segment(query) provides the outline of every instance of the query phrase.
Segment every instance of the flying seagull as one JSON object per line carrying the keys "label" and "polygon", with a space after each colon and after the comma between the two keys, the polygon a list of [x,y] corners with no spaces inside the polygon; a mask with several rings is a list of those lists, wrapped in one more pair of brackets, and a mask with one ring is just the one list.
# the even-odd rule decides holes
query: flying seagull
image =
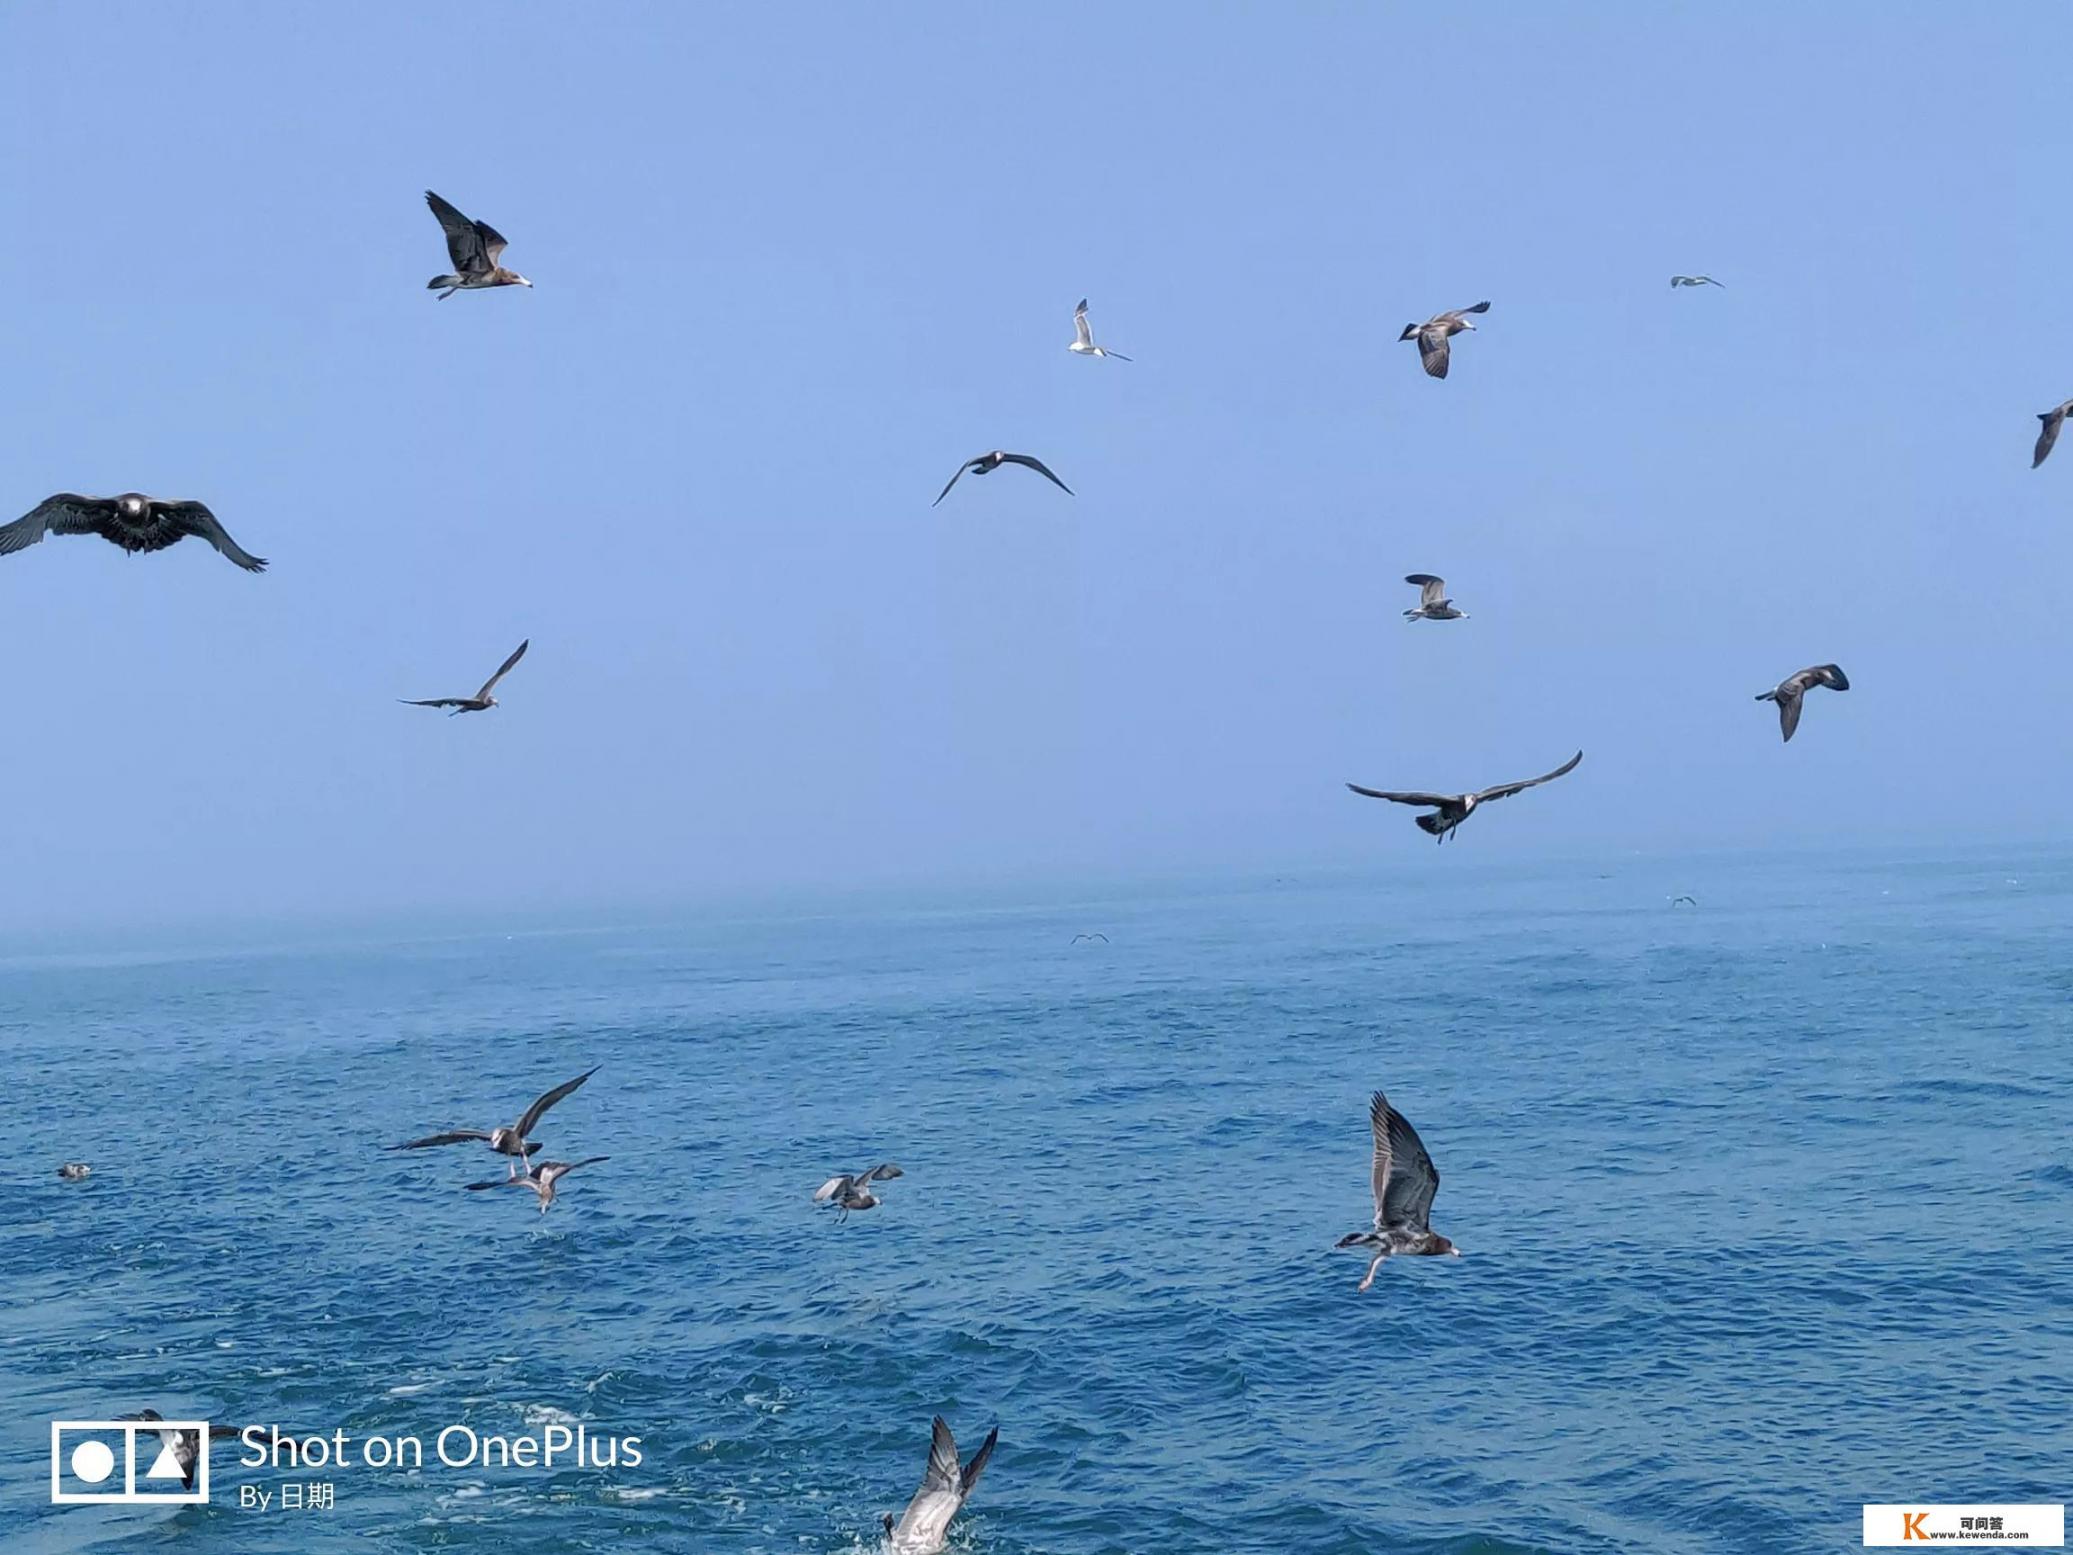
{"label": "flying seagull", "polygon": [[1457,795],[1375,790],[1350,783],[1346,786],[1357,794],[1409,805],[1433,807],[1437,813],[1415,816],[1415,823],[1442,843],[1481,804],[1506,797],[1566,775],[1580,763],[1583,754],[1580,749],[1568,762],[1548,773],[1534,778],[1500,785],[1477,792]]}
{"label": "flying seagull", "polygon": [[1075,944],[1085,941],[1090,942],[1097,940],[1105,944],[1110,942],[1108,937],[1105,933],[1098,931],[1076,933],[1070,943]]}
{"label": "flying seagull", "polygon": [[1075,311],[1074,320],[1076,338],[1067,349],[1077,354],[1128,361],[1133,359],[1095,344],[1087,317],[1088,300],[1082,298]]}
{"label": "flying seagull", "polygon": [[1772,690],[1757,694],[1756,701],[1772,700],[1778,705],[1783,741],[1790,741],[1800,721],[1803,697],[1808,688],[1818,685],[1841,691],[1850,689],[1848,678],[1839,666],[1831,663],[1809,667],[1789,676]]}
{"label": "flying seagull", "polygon": [[158,499],[133,492],[110,498],[91,497],[70,493],[55,493],[18,520],[0,527],[0,555],[15,553],[41,540],[45,534],[96,534],[133,554],[160,551],[191,535],[206,540],[225,557],[247,571],[264,571],[267,560],[252,556],[234,542],[208,507],[199,501]]}
{"label": "flying seagull", "polygon": [[494,687],[523,657],[529,646],[529,638],[520,644],[473,697],[428,699],[398,699],[405,705],[452,709],[450,717],[466,712],[478,712],[500,705],[491,693]]}
{"label": "flying seagull", "polygon": [[1671,287],[1694,287],[1710,284],[1724,288],[1724,284],[1707,275],[1694,276],[1676,275],[1670,278]]}
{"label": "flying seagull", "polygon": [[815,1191],[813,1198],[816,1203],[834,1202],[844,1219],[849,1211],[862,1211],[876,1207],[883,1201],[871,1192],[871,1183],[901,1177],[905,1172],[897,1165],[887,1161],[855,1175],[838,1175],[828,1180]]}
{"label": "flying seagull", "polygon": [[[191,1431],[162,1430],[157,1433],[164,1448],[170,1450],[181,1475],[183,1488],[190,1490],[194,1487],[196,1465],[200,1455],[199,1433]],[[232,1425],[210,1425],[209,1432],[211,1439],[237,1438],[241,1429]],[[165,1418],[152,1407],[141,1411],[116,1417],[121,1420],[159,1421]]]}
{"label": "flying seagull", "polygon": [[927,1468],[920,1488],[897,1521],[888,1513],[881,1519],[889,1539],[891,1555],[933,1555],[944,1548],[949,1523],[972,1493],[997,1443],[998,1427],[994,1427],[969,1462],[960,1467],[957,1446],[948,1424],[938,1415],[932,1423],[932,1439]]}
{"label": "flying seagull", "polygon": [[1421,589],[1420,605],[1403,613],[1407,621],[1467,619],[1467,614],[1454,608],[1452,600],[1446,597],[1444,580],[1434,575],[1421,573],[1406,576],[1404,581]]}
{"label": "flying seagull", "polygon": [[533,1191],[538,1199],[540,1213],[544,1214],[555,1200],[558,1181],[564,1176],[581,1167],[605,1161],[610,1157],[598,1156],[574,1162],[544,1161],[535,1164],[529,1163],[529,1169],[525,1176],[512,1176],[499,1180],[466,1184],[467,1191],[480,1191],[512,1186],[524,1187]]}
{"label": "flying seagull", "polygon": [[1469,307],[1437,314],[1423,325],[1407,324],[1399,337],[1400,341],[1416,339],[1425,373],[1435,378],[1443,379],[1447,376],[1450,350],[1449,337],[1464,330],[1474,331],[1476,327],[1465,315],[1486,313],[1492,304],[1486,300]]}
{"label": "flying seagull", "polygon": [[1071,495],[1071,489],[1040,461],[1032,456],[995,450],[964,462],[931,506],[939,504],[965,472],[981,475],[989,474],[1006,464],[1019,464],[1033,469]]}
{"label": "flying seagull", "polygon": [[1687,904],[1697,907],[1696,898],[1688,894],[1681,894],[1671,897],[1670,904],[1674,907],[1681,904]]}
{"label": "flying seagull", "polygon": [[2069,411],[2073,411],[2073,399],[2045,413],[2039,413],[2038,418],[2042,424],[2033,452],[2033,469],[2039,466],[2050,453],[2058,437],[2061,426]]}
{"label": "flying seagull", "polygon": [[1368,1291],[1382,1262],[1392,1256],[1460,1256],[1453,1242],[1429,1229],[1429,1211],[1439,1185],[1439,1175],[1413,1126],[1376,1090],[1371,1097],[1370,1114],[1373,1143],[1371,1182],[1374,1205],[1373,1229],[1340,1238],[1337,1249],[1359,1245],[1373,1250],[1372,1260],[1358,1290]]}
{"label": "flying seagull", "polygon": [[89,1176],[92,1169],[89,1164],[82,1162],[66,1162],[57,1167],[57,1175],[62,1179],[68,1181],[80,1181]]}
{"label": "flying seagull", "polygon": [[428,189],[424,197],[444,231],[452,263],[457,273],[440,275],[427,282],[428,289],[441,290],[440,301],[461,289],[480,289],[512,285],[533,286],[533,282],[497,263],[508,241],[488,224],[470,219],[444,199]]}
{"label": "flying seagull", "polygon": [[493,1151],[515,1159],[507,1163],[512,1177],[516,1178],[519,1164],[542,1146],[528,1143],[528,1137],[544,1113],[584,1084],[601,1066],[591,1069],[539,1096],[512,1125],[495,1127],[488,1131],[456,1130],[438,1133],[388,1148],[394,1150],[415,1149],[484,1140]]}

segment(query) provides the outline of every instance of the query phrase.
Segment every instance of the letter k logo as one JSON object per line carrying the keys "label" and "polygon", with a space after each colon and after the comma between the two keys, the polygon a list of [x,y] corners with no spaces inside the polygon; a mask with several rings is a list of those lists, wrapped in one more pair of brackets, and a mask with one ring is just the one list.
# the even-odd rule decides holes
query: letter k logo
{"label": "letter k logo", "polygon": [[1927,1512],[1903,1513],[1903,1541],[1919,1539],[1927,1542],[1929,1538],[1922,1526],[1926,1519]]}

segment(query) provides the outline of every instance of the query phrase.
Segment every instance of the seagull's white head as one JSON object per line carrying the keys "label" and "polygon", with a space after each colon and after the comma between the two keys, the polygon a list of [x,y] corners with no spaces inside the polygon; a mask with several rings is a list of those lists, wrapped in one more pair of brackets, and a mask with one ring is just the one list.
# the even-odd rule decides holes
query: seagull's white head
{"label": "seagull's white head", "polygon": [[1463,328],[1472,332],[1476,330],[1477,326],[1465,318],[1460,321]]}
{"label": "seagull's white head", "polygon": [[532,288],[534,284],[527,278],[513,271],[511,278],[513,283]]}
{"label": "seagull's white head", "polygon": [[125,518],[138,519],[143,517],[148,506],[148,499],[139,493],[126,493],[116,499],[117,508]]}

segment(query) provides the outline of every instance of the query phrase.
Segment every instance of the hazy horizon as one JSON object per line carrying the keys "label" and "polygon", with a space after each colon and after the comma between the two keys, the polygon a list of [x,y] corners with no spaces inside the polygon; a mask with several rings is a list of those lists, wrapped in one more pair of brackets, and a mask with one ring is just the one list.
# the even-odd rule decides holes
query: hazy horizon
{"label": "hazy horizon", "polygon": [[[2060,794],[2073,743],[2053,682],[2068,667],[2073,453],[2029,469],[2036,414],[2073,394],[2052,188],[2063,17],[1881,5],[1537,13],[1370,8],[1144,11],[1062,6],[1031,20],[946,8],[452,13],[381,3],[339,12],[123,4],[0,11],[0,117],[17,157],[3,188],[0,522],[60,490],[200,497],[271,571],[248,577],[197,542],[135,559],[96,539],[51,539],[0,562],[15,822],[0,833],[0,925],[15,929],[654,904],[942,882],[1344,868],[1465,873],[1506,861],[1748,849],[2073,844]],[[1397,808],[1348,796],[1342,783],[1462,790],[1545,771],[1583,748],[1577,773],[1475,818],[1442,853]],[[423,283],[447,264],[425,188],[501,229],[534,289],[432,299]],[[1489,297],[1443,384],[1421,374],[1402,324]],[[1846,666],[1851,692],[1814,692],[1790,747],[1754,692],[1825,659]],[[394,699],[470,692],[522,637],[534,644],[492,713],[451,720]],[[961,460],[995,446],[1041,455],[1078,495],[1011,469],[932,499]],[[1416,570],[1441,572],[1470,621],[1405,625]],[[1126,364],[1067,354],[1079,298]],[[1727,287],[1672,292],[1673,272],[1715,274]]]}

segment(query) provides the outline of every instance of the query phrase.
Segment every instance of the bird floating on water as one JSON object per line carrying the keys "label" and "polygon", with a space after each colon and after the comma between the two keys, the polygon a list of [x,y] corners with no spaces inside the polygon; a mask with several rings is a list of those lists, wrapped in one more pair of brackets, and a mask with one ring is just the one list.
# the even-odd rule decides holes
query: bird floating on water
{"label": "bird floating on water", "polygon": [[1371,1096],[1370,1114],[1373,1148],[1371,1183],[1374,1205],[1373,1229],[1341,1238],[1335,1247],[1361,1246],[1373,1250],[1372,1260],[1358,1288],[1363,1293],[1371,1287],[1381,1264],[1391,1256],[1460,1256],[1459,1249],[1447,1238],[1431,1231],[1428,1215],[1441,1178],[1414,1128],[1377,1089]]}
{"label": "bird floating on water", "polygon": [[497,263],[508,241],[488,224],[472,220],[434,192],[426,190],[425,199],[444,231],[451,260],[457,273],[436,276],[426,284],[430,290],[440,290],[440,300],[444,300],[458,290],[520,285],[530,288],[534,284],[525,277]]}
{"label": "bird floating on water", "polygon": [[2068,400],[2048,412],[2037,414],[2042,425],[2033,450],[2033,469],[2039,466],[2050,453],[2058,437],[2061,426],[2069,411],[2073,411],[2073,400]]}
{"label": "bird floating on water", "polygon": [[1127,361],[1133,358],[1095,344],[1087,317],[1088,301],[1083,298],[1076,308],[1074,318],[1076,338],[1067,348],[1076,354]]}
{"label": "bird floating on water", "polygon": [[409,699],[397,699],[405,705],[451,709],[449,716],[482,711],[500,705],[492,693],[494,687],[522,658],[529,647],[529,637],[517,647],[474,696],[465,698]]}
{"label": "bird floating on water", "polygon": [[1460,332],[1476,330],[1476,326],[1467,319],[1465,315],[1486,313],[1492,304],[1486,300],[1469,307],[1437,314],[1423,325],[1407,324],[1399,338],[1400,342],[1416,339],[1424,369],[1429,376],[1444,379],[1448,372],[1450,350],[1449,337]]}
{"label": "bird floating on water", "polygon": [[555,1200],[558,1180],[580,1167],[607,1161],[609,1157],[599,1156],[573,1162],[551,1161],[532,1162],[524,1176],[509,1176],[505,1179],[466,1184],[467,1191],[480,1191],[508,1187],[523,1187],[534,1192],[538,1200],[540,1213],[544,1214]]}
{"label": "bird floating on water", "polygon": [[528,1143],[528,1137],[545,1112],[583,1085],[601,1065],[545,1092],[529,1106],[514,1124],[494,1127],[489,1130],[450,1130],[386,1148],[393,1150],[415,1149],[484,1140],[492,1151],[513,1158],[507,1164],[513,1179],[517,1177],[519,1162],[526,1161],[529,1170],[531,1163],[526,1159],[542,1146]]}
{"label": "bird floating on water", "polygon": [[1773,700],[1778,706],[1783,741],[1790,741],[1800,721],[1803,696],[1808,689],[1817,685],[1840,691],[1850,690],[1850,682],[1840,667],[1833,663],[1808,667],[1788,677],[1773,689],[1756,695],[1755,700]]}
{"label": "bird floating on water", "polygon": [[62,1179],[69,1181],[83,1180],[91,1174],[92,1169],[89,1164],[82,1162],[66,1162],[57,1167],[57,1175]]}
{"label": "bird floating on water", "polygon": [[1672,288],[1683,287],[1695,287],[1709,284],[1724,288],[1724,284],[1707,275],[1692,276],[1675,275],[1669,279]]}
{"label": "bird floating on water", "polygon": [[[163,1429],[156,1433],[164,1449],[170,1451],[181,1478],[184,1489],[193,1490],[196,1466],[201,1454],[199,1432]],[[140,1411],[115,1417],[120,1420],[160,1421],[165,1418],[152,1407]],[[211,1439],[238,1437],[241,1429],[233,1425],[211,1425],[208,1432]]]}
{"label": "bird floating on water", "polygon": [[1436,575],[1421,573],[1406,575],[1404,582],[1421,588],[1419,607],[1403,611],[1406,621],[1467,619],[1467,614],[1454,608],[1452,600],[1446,597],[1444,580]]}
{"label": "bird floating on water", "polygon": [[1349,783],[1345,786],[1357,794],[1408,805],[1433,807],[1436,813],[1420,815],[1414,818],[1418,826],[1442,842],[1480,805],[1549,782],[1570,772],[1580,763],[1583,754],[1580,749],[1568,762],[1550,772],[1534,778],[1500,785],[1477,792],[1455,795],[1418,792],[1380,791]]}
{"label": "bird floating on water", "polygon": [[814,1192],[813,1199],[816,1203],[833,1202],[841,1213],[837,1218],[845,1218],[849,1212],[869,1210],[881,1204],[882,1200],[871,1191],[872,1182],[889,1180],[903,1176],[903,1169],[894,1163],[884,1162],[858,1174],[838,1175],[827,1180]]}
{"label": "bird floating on water", "polygon": [[1038,472],[1069,495],[1073,494],[1070,488],[1045,465],[1033,456],[994,450],[965,462],[946,485],[931,506],[940,504],[964,473],[988,475],[1005,464],[1019,464]]}
{"label": "bird floating on water", "polygon": [[923,1483],[898,1520],[888,1513],[882,1519],[892,1555],[933,1555],[944,1548],[949,1523],[972,1493],[997,1443],[998,1427],[994,1427],[969,1462],[960,1467],[958,1451],[952,1432],[940,1415],[933,1419],[931,1448]]}
{"label": "bird floating on water", "polygon": [[161,551],[190,536],[204,539],[230,561],[250,572],[264,571],[267,560],[250,555],[234,542],[208,507],[199,501],[158,499],[132,491],[109,499],[62,492],[52,495],[20,519],[0,527],[0,555],[12,554],[40,541],[48,532],[62,535],[95,534],[133,554]]}

